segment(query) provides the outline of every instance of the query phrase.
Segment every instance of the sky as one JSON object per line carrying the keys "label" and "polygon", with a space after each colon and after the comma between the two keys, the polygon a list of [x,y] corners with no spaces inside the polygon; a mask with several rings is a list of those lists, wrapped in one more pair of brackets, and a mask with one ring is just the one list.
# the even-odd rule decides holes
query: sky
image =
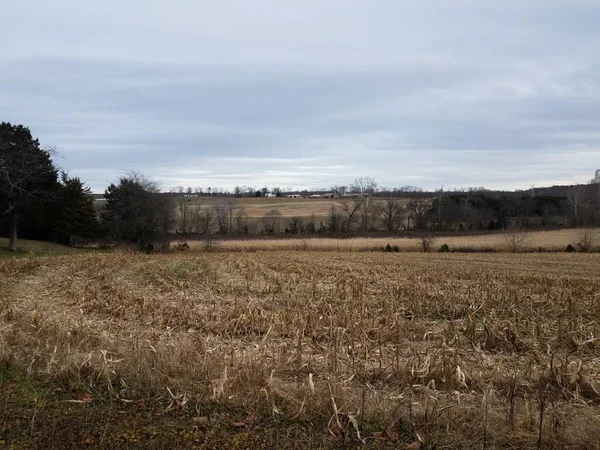
{"label": "sky", "polygon": [[161,183],[165,190],[178,185],[230,189],[237,185],[312,188],[349,184],[354,178],[368,176],[387,187],[414,185],[427,189],[481,186],[491,189],[514,189],[588,182],[600,166],[600,2],[596,0],[360,0],[219,0],[140,0],[89,2],[78,0],[0,0],[0,120],[27,125],[43,146],[58,148],[57,165],[82,179],[97,193],[129,171],[138,171]]}

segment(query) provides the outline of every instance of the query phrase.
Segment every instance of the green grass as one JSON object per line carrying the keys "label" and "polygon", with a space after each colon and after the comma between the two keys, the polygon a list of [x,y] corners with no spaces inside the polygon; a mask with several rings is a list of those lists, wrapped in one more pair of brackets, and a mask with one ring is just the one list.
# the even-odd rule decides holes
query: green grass
{"label": "green grass", "polygon": [[83,253],[91,251],[87,249],[80,249],[71,247],[64,245],[51,242],[19,239],[17,243],[18,251],[14,252],[8,250],[9,239],[7,238],[0,237],[0,259],[28,256],[31,252],[39,256],[47,256]]}
{"label": "green grass", "polygon": [[[351,434],[336,439],[323,432],[326,428],[326,418],[316,417],[310,419],[291,421],[279,416],[251,416],[253,420],[246,424],[240,421],[247,420],[248,412],[242,408],[210,401],[197,403],[191,402],[180,408],[169,408],[169,398],[158,401],[143,398],[123,399],[111,392],[90,388],[88,383],[77,383],[57,378],[49,379],[37,378],[11,366],[9,362],[0,362],[0,447],[17,449],[34,448],[40,449],[61,448],[161,449],[166,448],[178,449],[201,448],[208,450],[232,449],[236,450],[257,449],[267,450],[277,448],[285,450],[308,449],[354,449],[358,450],[398,448],[390,443],[370,441],[366,444],[361,443]],[[385,425],[372,424],[375,430],[383,429]],[[236,422],[245,424],[240,427]]]}

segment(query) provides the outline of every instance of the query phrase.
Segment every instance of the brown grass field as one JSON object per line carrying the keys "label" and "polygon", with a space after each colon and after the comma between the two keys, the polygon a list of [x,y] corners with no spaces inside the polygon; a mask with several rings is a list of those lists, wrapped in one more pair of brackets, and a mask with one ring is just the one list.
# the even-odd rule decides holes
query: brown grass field
{"label": "brown grass field", "polygon": [[438,449],[447,448],[529,448],[600,449],[600,258],[595,254],[454,254],[273,251],[166,254],[89,254],[0,261],[1,443],[13,448],[362,448]]}
{"label": "brown grass field", "polygon": [[74,254],[87,252],[88,250],[80,249],[50,242],[20,239],[18,241],[18,252],[10,252],[8,249],[9,239],[0,237],[0,260],[2,259],[27,256],[28,254],[32,252],[39,256],[60,255]]}
{"label": "brown grass field", "polygon": [[[224,240],[217,243],[216,249],[224,251],[286,251],[297,250],[350,252],[379,250],[388,244],[399,247],[400,251],[421,251],[421,240],[416,237],[392,237],[383,237],[322,238],[316,237],[285,239]],[[503,252],[509,250],[511,232],[498,232],[474,235],[461,235],[438,237],[433,238],[431,245],[432,251],[437,251],[442,244],[447,244],[451,251],[494,251]],[[583,231],[579,229],[567,229],[563,230],[523,232],[522,251],[564,251],[567,245],[575,245],[581,240]],[[203,241],[187,240],[191,248],[201,250],[203,246]],[[596,237],[594,245],[600,244],[600,233],[591,230]]]}
{"label": "brown grass field", "polygon": [[[242,198],[204,197],[197,198],[193,197],[188,199],[190,203],[199,202],[204,206],[208,207],[220,202],[230,200],[243,207],[247,216],[254,219],[262,217],[270,211],[274,209],[279,211],[282,217],[291,217],[296,216],[304,218],[310,218],[313,214],[317,220],[326,220],[331,207],[334,206],[341,212],[348,199],[320,199],[298,198],[294,199],[284,198],[251,198],[246,197]],[[380,198],[375,201],[382,201]]]}

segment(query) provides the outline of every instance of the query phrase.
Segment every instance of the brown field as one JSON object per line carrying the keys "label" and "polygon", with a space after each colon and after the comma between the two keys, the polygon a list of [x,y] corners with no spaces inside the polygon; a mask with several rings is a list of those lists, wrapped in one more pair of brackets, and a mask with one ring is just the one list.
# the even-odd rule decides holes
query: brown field
{"label": "brown field", "polygon": [[82,444],[98,448],[371,448],[429,449],[454,448],[600,448],[600,258],[594,254],[459,254],[316,252],[259,252],[255,253],[96,254],[0,261],[0,325],[2,442],[14,448],[47,447],[77,448]]}
{"label": "brown field", "polygon": [[[216,244],[216,249],[224,251],[280,251],[287,250],[330,251],[349,252],[378,250],[387,245],[398,246],[401,251],[418,251],[422,248],[420,239],[415,237],[391,237],[377,238],[362,237],[356,238],[322,238],[314,237],[286,239],[223,240]],[[450,236],[438,237],[433,238],[431,245],[432,251],[437,251],[442,244],[447,244],[451,250],[460,251],[509,251],[507,240],[511,233],[496,232],[477,235]],[[555,231],[534,231],[524,233],[523,251],[538,251],[540,248],[545,251],[564,251],[568,244],[576,245],[581,239],[582,229],[567,229]],[[191,249],[202,250],[204,244],[200,241],[188,240]],[[600,244],[600,233],[594,231],[597,236],[596,245]]]}
{"label": "brown field", "polygon": [[[250,218],[259,218],[263,216],[273,209],[278,210],[283,217],[291,217],[296,216],[307,218],[313,215],[319,220],[325,220],[332,206],[335,206],[340,212],[348,199],[316,199],[300,198],[296,199],[282,198],[231,198],[235,203],[245,208],[246,215]],[[191,197],[190,202],[199,201],[202,205],[211,206],[219,202],[227,201],[229,198],[217,197],[207,197],[195,198]]]}
{"label": "brown field", "polygon": [[[342,212],[344,205],[351,201],[349,198],[327,199],[320,199],[298,198],[294,199],[286,198],[256,198],[250,197],[238,198],[216,197],[203,197],[197,198],[193,197],[188,199],[190,203],[199,202],[203,205],[208,207],[220,202],[231,200],[244,208],[246,214],[249,219],[257,219],[261,218],[274,209],[279,211],[282,217],[286,218],[296,216],[307,219],[314,215],[317,221],[326,221],[332,205],[340,212]],[[375,204],[384,203],[384,198],[376,197],[372,199]]]}
{"label": "brown field", "polygon": [[279,210],[280,214],[284,217],[291,217],[295,216],[304,217],[309,217],[313,215],[318,218],[326,218],[332,206],[341,211],[344,205],[347,200],[339,199],[298,199],[276,198],[267,198],[265,199],[242,199],[238,200],[245,209],[248,217],[261,217],[273,209]]}

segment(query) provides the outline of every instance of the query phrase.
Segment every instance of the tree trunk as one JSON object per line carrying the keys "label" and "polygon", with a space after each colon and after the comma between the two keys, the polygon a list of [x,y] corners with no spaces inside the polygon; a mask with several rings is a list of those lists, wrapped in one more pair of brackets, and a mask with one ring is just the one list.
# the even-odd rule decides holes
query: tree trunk
{"label": "tree trunk", "polygon": [[9,221],[9,250],[16,252],[17,250],[17,236],[18,216],[17,212],[14,210],[10,212]]}

